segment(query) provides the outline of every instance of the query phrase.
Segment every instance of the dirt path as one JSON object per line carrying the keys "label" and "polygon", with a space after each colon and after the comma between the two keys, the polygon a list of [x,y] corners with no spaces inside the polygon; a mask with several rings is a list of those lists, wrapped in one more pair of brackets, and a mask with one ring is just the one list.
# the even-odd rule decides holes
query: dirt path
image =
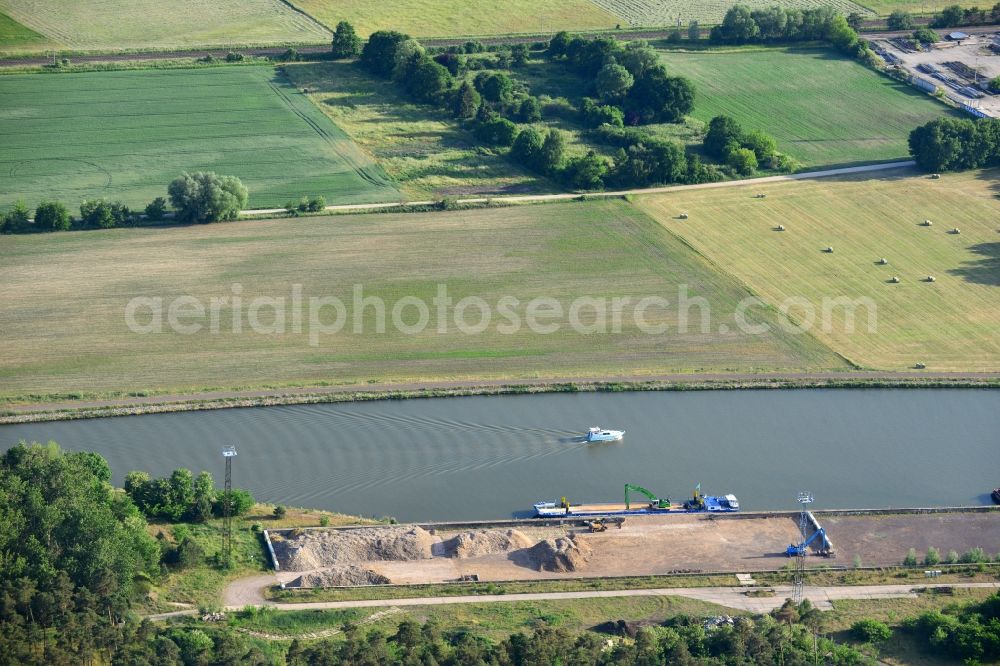
{"label": "dirt path", "polygon": [[[756,613],[765,613],[781,606],[793,593],[792,586],[778,586],[771,588],[749,588],[727,587],[632,589],[609,591],[588,591],[454,596],[326,602],[286,603],[265,602],[261,605],[280,611],[358,608],[405,607],[435,605],[604,598],[660,596],[680,596]],[[832,601],[850,599],[916,598],[918,588],[977,588],[1000,589],[1000,583],[969,583],[964,584],[893,585],[805,587],[802,594],[821,610],[833,610]],[[773,590],[773,596],[751,597],[746,592],[757,589]],[[244,606],[227,606],[226,610],[239,610]]]}
{"label": "dirt path", "polygon": [[[627,195],[669,193],[692,190],[731,187],[823,178],[852,174],[911,168],[915,166],[915,161],[909,160],[884,163],[864,165],[782,175],[687,185],[678,185],[587,193],[587,198],[617,198]],[[456,204],[482,204],[490,201],[516,203],[531,203],[575,200],[580,197],[581,193],[559,193],[555,194],[522,195],[464,198],[456,199]],[[431,200],[404,202],[391,202],[371,204],[347,204],[327,206],[324,210],[334,212],[345,212],[396,208],[410,206],[428,206],[437,203]],[[241,211],[242,215],[273,215],[287,212],[285,208],[271,208],[269,209],[253,209]]]}

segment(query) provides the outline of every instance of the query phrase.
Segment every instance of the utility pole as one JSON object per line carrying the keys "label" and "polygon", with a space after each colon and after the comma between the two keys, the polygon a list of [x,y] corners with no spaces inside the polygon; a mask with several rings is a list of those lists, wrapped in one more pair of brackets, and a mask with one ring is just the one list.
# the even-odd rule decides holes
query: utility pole
{"label": "utility pole", "polygon": [[[806,548],[802,548],[796,555],[796,570],[793,585],[793,601],[797,604],[802,602],[803,595],[805,567]],[[803,491],[798,494],[797,500],[802,506],[799,523],[801,538],[800,543],[804,544],[808,536],[809,519],[808,516],[808,505],[814,501],[813,495],[809,492]]]}
{"label": "utility pole", "polygon": [[224,567],[229,568],[231,564],[232,536],[232,508],[231,504],[232,482],[232,460],[237,454],[236,448],[232,446],[225,446],[222,452],[225,462],[225,482],[223,498],[223,526],[222,549],[222,560]]}

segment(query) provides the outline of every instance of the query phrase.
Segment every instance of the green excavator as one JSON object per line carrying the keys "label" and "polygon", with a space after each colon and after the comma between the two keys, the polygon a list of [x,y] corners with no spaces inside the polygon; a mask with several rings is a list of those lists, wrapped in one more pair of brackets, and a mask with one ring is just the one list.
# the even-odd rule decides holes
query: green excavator
{"label": "green excavator", "polygon": [[636,492],[648,498],[650,508],[667,509],[671,507],[671,502],[669,498],[659,498],[650,491],[640,486],[626,483],[625,486],[625,509],[630,510],[630,492]]}

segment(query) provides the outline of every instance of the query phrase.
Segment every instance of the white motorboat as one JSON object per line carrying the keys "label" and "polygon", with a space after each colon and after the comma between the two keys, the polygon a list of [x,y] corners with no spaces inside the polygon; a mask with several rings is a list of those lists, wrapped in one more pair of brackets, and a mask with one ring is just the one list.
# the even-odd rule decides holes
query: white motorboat
{"label": "white motorboat", "polygon": [[609,442],[622,441],[625,431],[605,429],[598,427],[590,427],[586,436],[586,442]]}

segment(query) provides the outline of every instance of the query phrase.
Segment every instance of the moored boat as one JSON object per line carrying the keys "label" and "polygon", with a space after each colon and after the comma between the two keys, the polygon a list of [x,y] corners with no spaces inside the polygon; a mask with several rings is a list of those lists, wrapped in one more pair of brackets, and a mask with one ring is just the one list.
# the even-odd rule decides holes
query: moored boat
{"label": "moored boat", "polygon": [[993,489],[991,497],[994,503],[1000,504],[1000,487]]}
{"label": "moored boat", "polygon": [[[729,513],[741,511],[738,498],[732,494],[717,496],[706,496],[701,494],[699,485],[694,492],[692,498],[681,504],[673,504],[668,498],[659,498],[640,487],[626,484],[626,495],[624,503],[591,504],[572,504],[564,497],[559,501],[543,501],[535,503],[533,507],[536,517],[544,518],[577,516],[586,517],[620,515],[661,515],[687,513]],[[647,497],[648,501],[640,504],[631,502],[629,495],[630,490],[639,492]]]}

